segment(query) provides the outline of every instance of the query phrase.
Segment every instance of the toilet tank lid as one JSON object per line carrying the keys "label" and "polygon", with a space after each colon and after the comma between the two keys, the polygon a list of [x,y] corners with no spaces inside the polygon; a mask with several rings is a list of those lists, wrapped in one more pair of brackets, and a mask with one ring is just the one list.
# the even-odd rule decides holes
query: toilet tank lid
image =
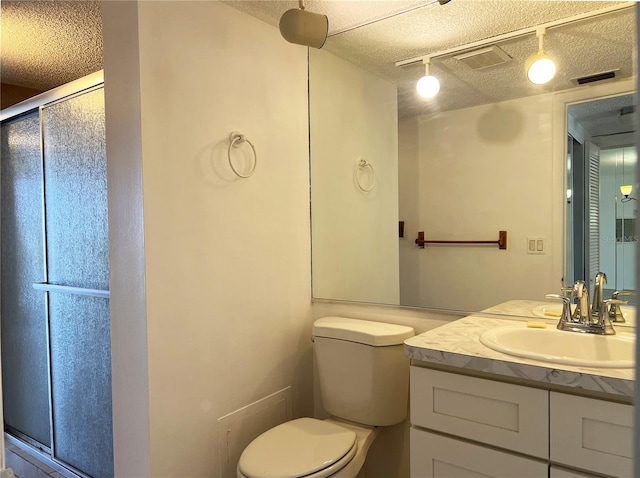
{"label": "toilet tank lid", "polygon": [[314,337],[321,337],[338,339],[350,341],[372,346],[388,346],[402,344],[404,340],[415,335],[414,328],[406,326],[358,319],[353,319],[342,317],[331,316],[319,319],[314,322],[312,333]]}

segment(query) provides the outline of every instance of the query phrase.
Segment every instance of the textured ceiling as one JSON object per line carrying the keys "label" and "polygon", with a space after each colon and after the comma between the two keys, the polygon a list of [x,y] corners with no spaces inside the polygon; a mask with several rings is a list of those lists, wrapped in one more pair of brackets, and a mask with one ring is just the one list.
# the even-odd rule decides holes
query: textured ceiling
{"label": "textured ceiling", "polygon": [[[559,71],[554,80],[546,86],[534,86],[524,79],[524,60],[538,48],[534,34],[517,39],[501,42],[500,46],[512,59],[502,65],[475,71],[449,56],[431,60],[431,73],[439,77],[442,85],[440,94],[434,100],[422,100],[415,91],[415,83],[425,69],[419,64],[400,68],[394,65],[398,61],[433,53],[520,29],[623,3],[607,1],[519,0],[452,0],[444,6],[433,0],[305,0],[306,10],[327,14],[330,24],[330,36],[325,49],[398,85],[399,115],[403,117],[448,110],[573,87],[572,78],[617,68],[618,77],[630,77],[634,72],[635,40],[635,8],[548,30],[545,40],[545,50],[557,60]],[[1,42],[0,69],[2,82],[46,90],[93,72],[102,68],[102,30],[99,1],[3,1],[1,5]],[[298,7],[298,0],[230,0],[224,2],[276,27],[284,10]]]}
{"label": "textured ceiling", "polygon": [[[553,81],[544,86],[534,85],[525,80],[524,65],[527,57],[538,49],[535,34],[498,43],[512,60],[498,66],[474,71],[451,56],[432,59],[430,70],[441,82],[441,92],[434,100],[423,100],[415,92],[415,82],[425,73],[421,63],[400,68],[395,66],[396,62],[416,57],[429,55],[510,32],[625,3],[607,1],[519,0],[452,0],[444,5],[434,1],[410,2],[328,1],[305,1],[307,10],[329,15],[330,35],[324,49],[398,85],[399,115],[405,117],[454,109],[576,87],[575,78],[616,68],[618,78],[631,77],[634,71],[635,39],[635,9],[631,8],[592,19],[547,30],[544,49],[557,61],[559,71]],[[298,6],[296,1],[240,1],[226,2],[275,26],[283,11]],[[362,18],[352,8],[362,6]]]}
{"label": "textured ceiling", "polygon": [[97,71],[103,68],[102,54],[103,48],[102,27],[100,1],[13,1],[1,0],[1,13],[0,80],[4,83],[32,88],[44,91]]}
{"label": "textured ceiling", "polygon": [[632,121],[633,116],[621,115],[622,111],[629,110],[634,104],[634,100],[633,95],[623,95],[615,97],[583,103],[571,105],[568,110],[569,114],[588,132],[594,137],[594,141],[597,142],[599,137],[605,137],[635,131],[635,126]]}

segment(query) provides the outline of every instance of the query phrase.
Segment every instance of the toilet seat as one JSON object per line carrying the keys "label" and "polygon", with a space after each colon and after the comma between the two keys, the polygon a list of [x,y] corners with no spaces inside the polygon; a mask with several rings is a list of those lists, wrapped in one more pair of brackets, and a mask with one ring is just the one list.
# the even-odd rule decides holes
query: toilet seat
{"label": "toilet seat", "polygon": [[238,464],[238,471],[247,478],[273,478],[277,477],[298,478],[323,478],[332,475],[347,465],[355,455],[357,447],[356,433],[335,423],[309,418],[303,418],[287,422],[269,430],[258,437],[244,450]]}

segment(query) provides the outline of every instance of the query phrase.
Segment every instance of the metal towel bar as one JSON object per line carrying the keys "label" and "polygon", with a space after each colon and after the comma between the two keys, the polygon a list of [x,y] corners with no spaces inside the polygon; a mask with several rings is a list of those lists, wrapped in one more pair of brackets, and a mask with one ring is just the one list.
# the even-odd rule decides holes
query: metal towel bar
{"label": "metal towel bar", "polygon": [[501,249],[507,250],[507,231],[499,231],[499,239],[496,241],[465,241],[443,240],[424,240],[424,231],[418,232],[418,237],[415,241],[419,248],[424,248],[424,244],[497,244],[500,250]]}

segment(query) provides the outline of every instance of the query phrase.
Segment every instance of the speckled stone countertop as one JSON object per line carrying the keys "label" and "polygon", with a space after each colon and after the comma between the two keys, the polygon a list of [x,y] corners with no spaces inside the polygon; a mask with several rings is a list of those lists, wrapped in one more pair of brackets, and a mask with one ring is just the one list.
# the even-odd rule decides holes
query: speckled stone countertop
{"label": "speckled stone countertop", "polygon": [[[493,350],[481,344],[479,338],[483,331],[497,326],[516,325],[531,319],[531,317],[520,318],[514,317],[500,317],[478,314],[463,318],[411,338],[405,341],[405,353],[413,360],[421,362],[459,368],[469,372],[484,372],[496,375],[536,382],[540,386],[559,386],[575,388],[618,396],[622,399],[633,398],[635,369],[631,368],[624,369],[604,368],[587,368],[544,362],[511,356]],[[554,327],[558,320],[546,320],[538,318],[534,320],[547,322],[548,327]],[[497,306],[491,309],[514,309],[515,304]]]}

